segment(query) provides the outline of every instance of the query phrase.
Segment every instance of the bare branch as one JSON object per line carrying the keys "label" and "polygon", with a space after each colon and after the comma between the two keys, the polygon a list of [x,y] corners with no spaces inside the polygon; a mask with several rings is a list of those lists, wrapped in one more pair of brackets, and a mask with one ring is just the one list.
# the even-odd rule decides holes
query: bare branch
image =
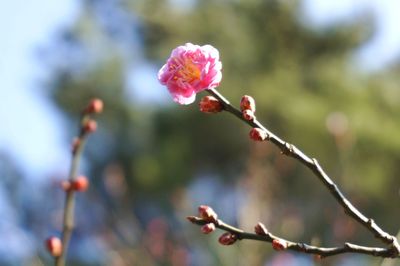
{"label": "bare branch", "polygon": [[[249,125],[254,128],[259,128],[263,130],[267,133],[267,139],[278,147],[283,154],[296,159],[312,171],[324,185],[342,207],[347,214],[366,228],[384,243],[390,246],[390,249],[369,248],[358,246],[351,244],[347,244],[342,247],[330,249],[328,253],[325,249],[325,254],[331,254],[333,255],[350,251],[360,253],[365,253],[373,255],[378,254],[378,256],[391,257],[398,257],[400,253],[400,246],[396,237],[386,232],[375,223],[373,219],[368,218],[359,211],[343,194],[338,187],[326,173],[319,164],[317,160],[308,156],[295,146],[283,140],[274,134],[265,127],[255,118],[252,120],[247,120],[243,118],[241,111],[230,104],[228,100],[224,97],[215,89],[210,89],[206,91],[219,100],[222,104],[224,110],[232,114]],[[317,247],[308,246],[308,250],[314,250],[318,251]]]}
{"label": "bare branch", "polygon": [[[267,232],[264,234],[259,234],[247,232],[226,223],[221,220],[217,220],[214,224],[218,228],[227,232],[234,234],[238,240],[251,240],[262,241],[271,243],[275,240],[284,241],[287,245],[285,249],[287,249],[302,253],[313,254],[321,256],[321,258],[346,253],[357,253],[386,258],[400,258],[399,255],[394,247],[386,248],[370,247],[358,245],[351,243],[346,243],[341,247],[318,247],[303,243],[290,241]],[[198,217],[191,216],[187,219],[194,224],[202,226],[210,222]]]}

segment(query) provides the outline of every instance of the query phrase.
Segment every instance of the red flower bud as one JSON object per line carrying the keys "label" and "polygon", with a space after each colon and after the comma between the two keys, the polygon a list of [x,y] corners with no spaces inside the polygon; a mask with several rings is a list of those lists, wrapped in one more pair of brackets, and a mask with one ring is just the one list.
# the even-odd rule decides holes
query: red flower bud
{"label": "red flower bud", "polygon": [[250,96],[246,95],[245,95],[241,98],[240,107],[241,111],[248,110],[252,111],[254,114],[256,110],[256,106],[254,98]]}
{"label": "red flower bud", "polygon": [[223,106],[221,102],[219,100],[212,96],[206,96],[202,98],[199,104],[200,110],[201,112],[208,113],[217,113],[222,111],[223,110]]}
{"label": "red flower bud", "polygon": [[101,99],[95,98],[91,100],[88,105],[85,109],[84,112],[88,114],[93,113],[101,113],[103,109],[103,101]]}
{"label": "red flower bud", "polygon": [[242,111],[242,115],[244,119],[249,121],[253,121],[255,118],[254,112],[248,109]]}
{"label": "red flower bud", "polygon": [[89,186],[89,182],[87,178],[88,177],[82,176],[78,176],[72,183],[72,189],[74,189],[76,191],[83,192],[87,190]]}
{"label": "red flower bud", "polygon": [[97,128],[97,122],[95,120],[91,119],[88,120],[84,123],[83,128],[84,132],[89,133],[95,132]]}
{"label": "red flower bud", "polygon": [[285,240],[279,239],[274,239],[272,242],[272,246],[275,250],[280,251],[287,249],[288,244]]}
{"label": "red flower bud", "polygon": [[62,251],[62,244],[61,240],[57,237],[51,236],[53,237],[49,237],[46,241],[45,244],[48,251],[52,256],[57,257],[61,255]]}
{"label": "red flower bud", "polygon": [[231,233],[227,232],[223,234],[219,237],[219,239],[218,240],[220,244],[225,245],[231,245],[235,243],[237,239],[236,235],[235,235]]}
{"label": "red flower bud", "polygon": [[255,233],[258,235],[262,235],[266,236],[268,234],[268,230],[266,229],[265,225],[260,222],[255,226]]}
{"label": "red flower bud", "polygon": [[208,223],[206,224],[201,227],[201,231],[205,234],[208,234],[214,231],[216,228],[214,223]]}
{"label": "red flower bud", "polygon": [[202,205],[198,207],[199,215],[202,219],[208,222],[213,222],[213,223],[217,222],[217,219],[218,217],[214,210],[210,207],[205,205]]}
{"label": "red flower bud", "polygon": [[263,141],[267,139],[268,137],[268,136],[267,132],[259,128],[254,128],[250,131],[249,135],[252,140],[259,141]]}

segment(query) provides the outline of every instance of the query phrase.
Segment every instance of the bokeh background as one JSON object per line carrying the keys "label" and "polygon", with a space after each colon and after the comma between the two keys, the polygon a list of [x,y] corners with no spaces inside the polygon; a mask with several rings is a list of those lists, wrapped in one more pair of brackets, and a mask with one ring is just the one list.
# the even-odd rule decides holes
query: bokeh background
{"label": "bokeh background", "polygon": [[189,224],[184,217],[196,214],[198,204],[211,205],[223,220],[250,231],[260,220],[274,233],[295,241],[331,246],[348,241],[370,245],[382,245],[363,228],[347,217],[325,189],[309,171],[291,159],[284,158],[273,145],[250,142],[247,135],[250,128],[228,114],[206,115],[198,111],[197,104],[178,106],[156,79],[157,72],[174,47],[186,43],[211,44],[219,49],[224,68],[220,92],[236,105],[245,93],[257,99],[257,116],[271,130],[317,158],[354,204],[394,235],[400,228],[399,196],[400,144],[400,37],[399,18],[400,2],[393,0],[326,1],[308,0],[144,0],[29,1],[17,0],[2,3],[0,10],[0,89],[2,97],[0,111],[0,265],[51,265],[52,261],[42,244],[49,235],[59,235],[64,197],[58,183],[66,178],[70,161],[70,143],[77,131],[79,112],[93,96],[105,101],[105,112],[98,118],[99,130],[89,138],[80,172],[90,177],[92,185],[89,192],[77,195],[76,224],[68,256],[69,265],[400,265],[398,261],[348,254],[316,261],[310,256],[288,252],[274,252],[269,244],[246,241],[227,247],[217,244],[218,231],[209,236],[201,234],[199,227]]}

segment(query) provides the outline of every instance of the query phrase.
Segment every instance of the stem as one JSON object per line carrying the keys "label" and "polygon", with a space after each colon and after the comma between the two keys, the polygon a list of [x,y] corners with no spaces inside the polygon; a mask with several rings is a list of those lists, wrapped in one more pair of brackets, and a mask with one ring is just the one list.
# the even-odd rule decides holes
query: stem
{"label": "stem", "polygon": [[[393,248],[382,248],[362,246],[351,243],[344,243],[344,245],[340,247],[319,247],[310,245],[303,243],[297,242],[293,242],[280,237],[274,235],[268,232],[264,235],[262,235],[246,232],[242,230],[231,225],[227,224],[221,220],[214,223],[216,227],[220,229],[231,233],[235,235],[238,240],[242,240],[246,239],[251,240],[262,241],[272,243],[273,240],[284,240],[287,244],[287,248],[294,251],[303,253],[319,255],[322,257],[327,257],[345,253],[358,253],[370,255],[380,257],[387,258],[400,257],[398,254],[395,257]],[[205,220],[198,217],[191,216],[188,220],[195,224],[202,226],[210,222]]]}
{"label": "stem", "polygon": [[[75,193],[74,189],[68,189],[66,192],[63,220],[62,241],[62,252],[59,256],[55,258],[55,266],[64,266],[66,261],[66,256],[74,225]],[[79,166],[79,164],[82,154],[83,148],[87,138],[87,134],[82,129],[79,138],[79,143],[75,150],[72,153],[72,160],[68,177],[68,181],[72,184],[76,177]],[[81,124],[88,118],[86,115],[82,115]]]}
{"label": "stem", "polygon": [[[359,211],[343,194],[332,180],[324,171],[315,158],[311,158],[308,156],[295,146],[281,139],[270,131],[259,122],[256,118],[252,121],[245,120],[242,115],[241,111],[230,104],[228,100],[224,97],[215,89],[209,89],[207,92],[218,99],[222,103],[224,110],[232,114],[252,127],[256,127],[265,130],[268,136],[267,139],[277,146],[283,154],[294,158],[311,170],[324,185],[343,208],[346,214],[347,214],[366,228],[384,243],[392,246],[393,256],[397,257],[400,253],[400,246],[396,237],[391,235],[383,230],[375,223],[373,219],[368,218]],[[350,247],[343,247],[347,251]]]}

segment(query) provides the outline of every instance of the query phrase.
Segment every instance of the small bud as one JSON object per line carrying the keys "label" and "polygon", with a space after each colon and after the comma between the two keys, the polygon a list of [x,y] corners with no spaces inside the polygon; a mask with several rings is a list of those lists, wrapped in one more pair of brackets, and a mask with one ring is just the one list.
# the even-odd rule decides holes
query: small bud
{"label": "small bud", "polygon": [[95,98],[91,100],[88,105],[85,109],[84,112],[88,114],[93,113],[101,113],[103,109],[103,101],[101,99]]}
{"label": "small bud", "polygon": [[254,114],[256,110],[256,106],[254,98],[250,96],[246,95],[245,95],[241,98],[240,107],[241,111],[248,110],[252,111]]}
{"label": "small bud", "polygon": [[72,187],[71,182],[69,181],[61,181],[61,185],[60,183],[62,189],[65,191],[69,191]]}
{"label": "small bud", "polygon": [[217,113],[222,111],[223,110],[223,106],[221,102],[219,100],[212,96],[206,96],[202,98],[199,104],[200,110],[201,112],[208,113]]}
{"label": "small bud", "polygon": [[231,233],[227,232],[223,234],[219,237],[219,239],[218,240],[220,244],[225,245],[231,245],[235,243],[237,239],[236,235],[235,235]]}
{"label": "small bud", "polygon": [[75,154],[81,142],[80,138],[76,137],[75,137],[72,142],[72,146],[71,149],[73,154]]}
{"label": "small bud", "polygon": [[255,118],[254,112],[248,109],[242,111],[242,115],[244,119],[249,121],[253,121]]}
{"label": "small bud", "polygon": [[201,227],[201,231],[205,234],[208,234],[214,231],[216,228],[214,223],[208,223],[206,224]]}
{"label": "small bud", "polygon": [[72,183],[72,189],[74,189],[76,191],[83,192],[87,190],[89,186],[89,182],[87,178],[88,177],[82,176],[78,176]]}
{"label": "small bud", "polygon": [[84,132],[89,133],[95,132],[97,128],[97,122],[95,120],[91,119],[88,120],[84,123],[83,128]]}
{"label": "small bud", "polygon": [[261,235],[266,236],[268,233],[268,231],[263,223],[259,222],[255,227],[255,232],[257,235]]}
{"label": "small bud", "polygon": [[62,251],[62,244],[61,240],[57,237],[52,236],[47,239],[45,243],[48,251],[52,256],[57,257],[61,255]]}
{"label": "small bud", "polygon": [[287,249],[288,244],[285,240],[279,239],[274,239],[272,242],[272,246],[275,250],[280,251]]}
{"label": "small bud", "polygon": [[254,128],[250,131],[249,135],[252,140],[259,141],[263,141],[267,139],[268,135],[265,131],[259,128]]}
{"label": "small bud", "polygon": [[211,207],[204,205],[202,205],[198,207],[199,215],[202,219],[208,222],[211,222],[216,223],[217,221],[218,216],[215,212]]}

